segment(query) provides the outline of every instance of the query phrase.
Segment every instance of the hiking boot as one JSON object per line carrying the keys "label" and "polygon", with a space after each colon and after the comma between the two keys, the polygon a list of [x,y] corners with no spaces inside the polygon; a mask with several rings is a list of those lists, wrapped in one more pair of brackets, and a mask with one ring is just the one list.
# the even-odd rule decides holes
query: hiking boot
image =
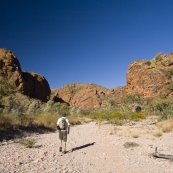
{"label": "hiking boot", "polygon": [[59,147],[59,152],[63,151],[62,150],[62,147]]}
{"label": "hiking boot", "polygon": [[61,153],[66,154],[66,151],[65,150]]}

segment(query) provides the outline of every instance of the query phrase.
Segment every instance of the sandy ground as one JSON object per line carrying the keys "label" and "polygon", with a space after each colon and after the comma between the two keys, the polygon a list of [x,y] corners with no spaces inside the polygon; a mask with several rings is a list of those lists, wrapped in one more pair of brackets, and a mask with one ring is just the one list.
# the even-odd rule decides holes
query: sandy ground
{"label": "sandy ground", "polygon": [[[71,131],[68,137],[67,148],[67,153],[63,154],[59,152],[58,132],[46,134],[34,134],[26,139],[34,139],[38,142],[35,144],[41,146],[38,148],[27,148],[18,143],[17,140],[3,141],[0,144],[0,151],[1,155],[0,160],[0,172],[3,173],[173,173],[173,161],[168,160],[166,159],[154,158],[150,155],[155,152],[155,147],[158,147],[158,152],[160,153],[173,155],[173,133],[166,133],[159,137],[155,137],[147,133],[138,134],[137,137],[132,137],[132,135],[128,135],[126,132],[135,127],[122,126],[118,127],[106,124],[99,126],[95,122],[71,127]],[[124,145],[127,142],[136,142],[139,146],[135,147],[125,148]],[[154,125],[145,127],[148,129],[155,129]],[[144,125],[139,125],[140,127],[144,129]],[[136,124],[135,128],[139,131]],[[122,131],[124,127],[126,130]]]}

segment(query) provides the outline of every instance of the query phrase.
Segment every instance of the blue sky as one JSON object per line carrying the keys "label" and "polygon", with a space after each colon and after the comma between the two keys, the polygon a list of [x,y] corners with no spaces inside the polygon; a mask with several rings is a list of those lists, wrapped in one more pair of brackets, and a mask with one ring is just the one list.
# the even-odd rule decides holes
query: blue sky
{"label": "blue sky", "polygon": [[44,76],[49,83],[51,89],[56,88],[60,88],[64,85],[76,82],[79,83],[94,83],[109,88],[126,85],[126,73],[128,69],[128,65],[133,61],[143,59],[150,60],[159,52],[166,54],[173,52],[173,0],[48,0],[7,0],[1,2],[0,9],[0,47],[9,49],[15,53],[20,62],[22,70],[36,72]]}

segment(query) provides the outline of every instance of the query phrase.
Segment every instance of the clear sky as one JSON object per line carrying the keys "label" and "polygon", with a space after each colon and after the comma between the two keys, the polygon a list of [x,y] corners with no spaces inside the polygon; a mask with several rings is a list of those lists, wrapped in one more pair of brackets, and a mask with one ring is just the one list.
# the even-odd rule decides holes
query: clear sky
{"label": "clear sky", "polygon": [[126,73],[129,65],[132,61],[144,59],[149,60],[153,58],[159,52],[166,54],[173,52],[173,0],[48,0],[3,0],[0,5],[0,47],[9,49],[15,53],[20,62],[22,70],[36,72],[44,76],[49,83],[51,89],[56,88],[60,88],[64,85],[76,82],[79,83],[94,83],[109,88],[113,88],[119,86],[124,86],[126,83]]}

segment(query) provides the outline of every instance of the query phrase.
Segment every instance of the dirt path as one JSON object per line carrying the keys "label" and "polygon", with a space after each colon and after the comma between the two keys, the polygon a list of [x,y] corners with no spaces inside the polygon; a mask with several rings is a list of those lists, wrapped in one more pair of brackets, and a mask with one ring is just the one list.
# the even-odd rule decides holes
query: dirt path
{"label": "dirt path", "polygon": [[[156,146],[159,151],[165,154],[173,154],[173,133],[164,134],[164,135],[154,140],[145,136],[141,136],[137,138],[125,137],[114,134],[110,136],[111,129],[114,128],[110,125],[103,125],[99,128],[94,122],[88,124],[71,127],[71,132],[68,137],[67,150],[67,154],[61,154],[58,150],[59,146],[58,139],[58,132],[48,134],[34,135],[28,138],[36,139],[38,145],[42,146],[39,148],[27,148],[13,141],[3,142],[0,143],[0,151],[1,155],[0,160],[0,172],[3,173],[72,173],[144,173],[173,173],[173,162],[165,159],[155,159],[149,155],[154,152]],[[139,146],[126,149],[123,145],[127,142],[134,142],[140,145]],[[75,149],[72,153],[72,148]]]}

